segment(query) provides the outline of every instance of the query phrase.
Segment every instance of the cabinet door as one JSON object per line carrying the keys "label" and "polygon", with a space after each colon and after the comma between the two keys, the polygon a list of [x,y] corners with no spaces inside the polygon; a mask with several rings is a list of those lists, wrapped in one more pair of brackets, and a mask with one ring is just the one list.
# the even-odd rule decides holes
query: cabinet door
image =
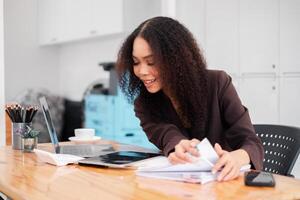
{"label": "cabinet door", "polygon": [[234,86],[237,92],[239,92],[240,88],[239,87],[240,78],[241,80],[240,76],[239,76],[232,74],[228,74],[230,75],[232,79],[232,83]]}
{"label": "cabinet door", "polygon": [[115,139],[116,141],[128,144],[132,144],[141,146],[146,147],[155,147],[148,140],[147,136],[146,135],[142,129],[140,125],[140,121],[135,115],[134,110],[134,106],[128,103],[125,97],[121,92],[122,91],[118,90],[118,95],[116,96],[115,123]]}
{"label": "cabinet door", "polygon": [[75,0],[77,1],[69,0],[65,0],[67,5],[67,7],[65,11],[65,15],[66,25],[64,28],[67,40],[73,40],[83,38],[85,38],[89,36],[89,31],[91,24],[91,4],[91,0]]}
{"label": "cabinet door", "polygon": [[242,102],[249,110],[250,115],[253,123],[278,123],[279,114],[278,107],[278,80],[274,77],[243,77],[240,82],[239,89],[240,95]]}
{"label": "cabinet door", "polygon": [[103,137],[101,138],[110,139],[114,139],[114,131],[115,133],[114,124],[114,113],[115,107],[114,96],[104,95],[90,95],[85,98],[85,127],[90,128],[94,128],[96,131],[96,135]]}
{"label": "cabinet door", "polygon": [[123,29],[123,1],[121,0],[106,1],[96,0],[41,0],[39,3],[39,14],[40,44],[47,44],[58,43],[82,39],[94,36],[101,36],[109,34],[121,33]]}
{"label": "cabinet door", "polygon": [[279,14],[279,0],[244,0],[240,2],[240,65],[242,73],[273,73],[278,72],[277,68],[278,63],[279,39],[279,26],[278,22]]}
{"label": "cabinet door", "polygon": [[280,71],[284,73],[289,72],[300,72],[300,58],[299,60],[300,54],[300,0],[281,0],[280,3]]}
{"label": "cabinet door", "polygon": [[128,103],[127,100],[120,90],[118,90],[118,94],[116,97],[116,101],[115,118],[116,130],[121,133],[122,137],[124,135],[130,137],[136,134],[133,133],[141,130],[140,121],[135,115],[134,111],[134,107],[133,105]]}
{"label": "cabinet door", "polygon": [[281,78],[280,91],[280,123],[285,125],[289,125],[296,126],[300,127],[300,107],[299,103],[300,95],[300,87],[299,89],[300,83],[300,76],[298,76],[293,77],[283,77]]}
{"label": "cabinet door", "polygon": [[209,68],[218,69],[222,69],[229,73],[237,75],[239,73],[238,66],[238,55],[239,57],[238,48],[238,36],[239,32],[238,27],[238,21],[239,7],[238,0],[229,0],[225,1],[219,0],[210,0],[206,2],[206,47],[205,49],[207,62]]}
{"label": "cabinet door", "polygon": [[190,1],[182,0],[176,0],[176,12],[175,17],[189,29],[193,34],[201,48],[205,49],[205,39],[204,35],[205,21],[205,1],[203,0],[188,0]]}
{"label": "cabinet door", "polygon": [[42,44],[51,44],[60,42],[66,39],[63,33],[65,22],[65,17],[66,1],[64,0],[39,0],[38,3],[38,17],[39,43]]}
{"label": "cabinet door", "polygon": [[91,2],[91,17],[90,22],[91,20],[91,25],[88,31],[91,36],[98,35],[103,35],[121,33],[123,30],[123,0],[104,1],[94,0],[90,0]]}

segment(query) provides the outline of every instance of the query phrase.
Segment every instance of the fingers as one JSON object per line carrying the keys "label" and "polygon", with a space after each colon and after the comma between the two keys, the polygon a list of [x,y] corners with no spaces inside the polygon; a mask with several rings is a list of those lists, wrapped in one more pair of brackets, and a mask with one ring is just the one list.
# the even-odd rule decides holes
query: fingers
{"label": "fingers", "polygon": [[169,160],[172,164],[176,164],[189,162],[193,162],[192,156],[196,156],[197,157],[200,155],[197,149],[196,150],[196,146],[200,141],[196,139],[191,139],[193,140],[181,140],[175,147],[175,152],[172,153],[168,155]]}
{"label": "fingers", "polygon": [[225,181],[230,180],[236,178],[239,174],[239,166],[235,159],[237,159],[231,153],[226,151],[222,149],[220,145],[216,143],[215,146],[215,150],[220,157],[216,164],[214,166],[212,170],[212,173],[217,173],[215,172],[220,171],[220,173],[218,176],[217,180],[220,181]]}
{"label": "fingers", "polygon": [[175,155],[175,152],[173,152],[169,154],[168,159],[172,164],[182,164],[186,163],[186,161],[179,158]]}
{"label": "fingers", "polygon": [[218,176],[217,180],[220,181],[222,181],[224,178],[226,176],[230,173],[232,172],[234,166],[233,166],[232,162],[228,161],[227,161],[224,167],[221,171],[219,175]]}
{"label": "fingers", "polygon": [[212,173],[216,173],[216,172],[221,170],[223,166],[225,166],[228,161],[229,153],[224,151],[223,153],[222,151],[222,156],[219,158],[217,162],[212,169]]}
{"label": "fingers", "polygon": [[188,143],[190,143],[188,147],[188,150],[187,151],[192,155],[197,157],[201,155],[200,154],[197,149],[196,146],[201,142],[197,139],[193,139]]}
{"label": "fingers", "polygon": [[192,147],[196,147],[200,142],[199,140],[194,138],[194,140],[193,138],[190,142],[190,144]]}
{"label": "fingers", "polygon": [[190,144],[184,141],[181,141],[180,143],[175,146],[175,151],[174,153],[177,158],[186,162],[190,162],[191,161],[189,156],[185,153],[188,152],[188,148],[190,148],[186,145]]}
{"label": "fingers", "polygon": [[196,145],[199,143],[198,140],[194,139],[192,140],[181,140],[175,147],[175,155],[179,158],[186,161],[186,162],[190,162],[192,161],[190,156],[186,153],[189,153],[194,156],[199,156],[199,154],[196,148]]}
{"label": "fingers", "polygon": [[214,149],[215,147],[215,150],[219,157],[221,157],[224,153],[224,151],[221,146],[217,143],[216,142]]}
{"label": "fingers", "polygon": [[221,172],[217,179],[219,181],[226,181],[234,179],[238,177],[240,172],[238,167],[232,163],[227,165],[226,165]]}
{"label": "fingers", "polygon": [[223,180],[225,181],[234,179],[238,177],[240,173],[240,170],[236,167],[235,167],[225,176],[224,176]]}

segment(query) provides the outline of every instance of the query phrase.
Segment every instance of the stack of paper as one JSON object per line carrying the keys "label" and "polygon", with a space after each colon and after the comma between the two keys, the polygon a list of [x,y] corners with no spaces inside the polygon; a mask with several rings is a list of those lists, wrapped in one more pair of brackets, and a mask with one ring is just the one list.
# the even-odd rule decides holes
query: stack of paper
{"label": "stack of paper", "polygon": [[[172,180],[188,182],[197,183],[206,183],[217,179],[218,173],[214,174],[210,173],[213,166],[218,160],[218,156],[214,149],[208,140],[206,138],[200,142],[197,146],[197,148],[201,155],[199,158],[191,157],[195,160],[191,163],[173,165],[168,161],[167,157],[160,156],[141,163],[138,167],[136,174],[140,176],[155,178]],[[250,165],[246,165],[241,168],[241,172],[242,171],[250,169]]]}
{"label": "stack of paper", "polygon": [[63,166],[71,163],[75,163],[79,161],[80,160],[84,159],[83,157],[75,156],[76,155],[62,154],[58,154],[52,153],[45,151],[37,149],[34,149],[34,151],[40,160],[47,163],[58,166]]}

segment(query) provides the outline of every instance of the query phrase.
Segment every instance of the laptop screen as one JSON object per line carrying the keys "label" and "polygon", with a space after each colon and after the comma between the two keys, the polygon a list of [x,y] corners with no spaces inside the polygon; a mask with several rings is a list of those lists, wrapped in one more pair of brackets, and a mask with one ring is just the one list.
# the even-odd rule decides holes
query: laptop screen
{"label": "laptop screen", "polygon": [[59,145],[57,135],[54,126],[49,109],[49,107],[48,105],[45,97],[44,97],[39,98],[39,99],[41,106],[45,119],[49,134],[52,142],[55,148],[55,152],[58,153],[59,153]]}

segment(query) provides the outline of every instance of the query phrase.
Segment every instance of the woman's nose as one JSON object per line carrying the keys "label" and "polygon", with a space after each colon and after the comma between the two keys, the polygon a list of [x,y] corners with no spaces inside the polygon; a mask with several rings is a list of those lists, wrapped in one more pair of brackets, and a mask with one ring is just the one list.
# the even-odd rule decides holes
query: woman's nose
{"label": "woman's nose", "polygon": [[147,75],[149,72],[148,66],[144,64],[141,64],[139,68],[139,74],[142,75]]}

